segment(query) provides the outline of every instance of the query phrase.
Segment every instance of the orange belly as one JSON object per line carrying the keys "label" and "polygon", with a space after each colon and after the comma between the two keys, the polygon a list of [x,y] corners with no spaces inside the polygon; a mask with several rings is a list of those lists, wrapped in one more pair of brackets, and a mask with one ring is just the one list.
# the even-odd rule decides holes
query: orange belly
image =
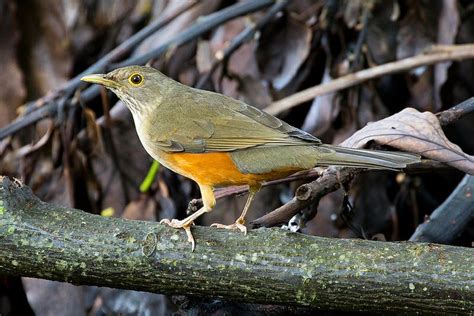
{"label": "orange belly", "polygon": [[301,169],[289,168],[273,171],[268,173],[256,174],[245,174],[240,172],[235,165],[232,160],[229,153],[221,152],[216,152],[212,153],[163,153],[159,156],[165,165],[174,171],[195,181],[200,184],[207,185],[214,187],[230,185],[242,185],[246,184],[251,185],[267,181],[285,177],[296,172],[301,171]]}

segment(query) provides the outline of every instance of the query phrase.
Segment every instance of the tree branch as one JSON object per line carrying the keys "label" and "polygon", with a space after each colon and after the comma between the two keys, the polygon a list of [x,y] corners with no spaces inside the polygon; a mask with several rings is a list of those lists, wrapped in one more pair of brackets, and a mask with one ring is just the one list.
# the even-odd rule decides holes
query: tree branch
{"label": "tree branch", "polygon": [[415,56],[380,65],[343,76],[324,84],[317,85],[298,92],[294,94],[275,102],[263,110],[271,114],[276,115],[282,112],[300,104],[311,100],[318,96],[348,88],[369,80],[377,78],[386,75],[400,72],[416,68],[422,66],[430,65],[446,61],[457,60],[470,59],[474,58],[474,45],[469,44],[463,45],[436,45],[426,52]]}
{"label": "tree branch", "polygon": [[309,183],[301,185],[296,191],[295,195],[290,201],[269,213],[251,222],[253,227],[259,227],[261,226],[270,227],[287,222],[291,218],[300,211],[312,204],[315,204],[315,209],[317,209],[320,199],[329,193],[337,190],[351,181],[357,174],[361,173],[365,169],[345,167],[337,169],[333,168],[329,168],[324,171],[321,177]]}
{"label": "tree branch", "polygon": [[292,233],[277,229],[263,229],[252,231],[245,237],[239,233],[203,227],[192,227],[198,241],[196,251],[191,252],[183,232],[155,223],[102,217],[77,210],[42,202],[32,194],[30,188],[0,176],[0,274],[15,276],[19,275],[84,284],[114,287],[170,294],[183,294],[200,297],[216,297],[242,302],[276,304],[351,311],[394,312],[418,312],[467,314],[474,309],[474,249],[430,244],[396,243],[321,238]]}

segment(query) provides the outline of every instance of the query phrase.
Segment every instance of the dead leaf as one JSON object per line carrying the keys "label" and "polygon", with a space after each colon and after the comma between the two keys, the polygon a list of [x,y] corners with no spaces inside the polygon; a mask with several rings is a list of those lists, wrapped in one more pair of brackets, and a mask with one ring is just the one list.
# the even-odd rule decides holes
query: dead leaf
{"label": "dead leaf", "polygon": [[[87,135],[86,140],[87,138],[87,144],[90,145],[86,152],[92,154],[96,152],[102,151],[104,150],[103,146],[101,129],[97,122],[95,112],[88,108],[84,108],[83,113],[84,118],[86,123],[85,132]],[[83,148],[87,147],[83,143]]]}
{"label": "dead leaf", "polygon": [[356,26],[360,21],[359,21],[361,16],[364,9],[364,1],[362,0],[354,0],[350,1],[347,1],[344,3],[343,16],[345,24],[350,28],[355,28]]}
{"label": "dead leaf", "polygon": [[[343,193],[342,189],[337,191],[333,192],[326,195],[321,199],[318,205],[317,215],[312,219],[306,223],[306,227],[302,229],[302,232],[312,235],[328,237],[336,237],[340,235],[341,231],[336,225],[335,220],[337,217],[336,211],[340,208],[343,198]],[[354,238],[354,235],[351,235],[350,238]]]}
{"label": "dead leaf", "polygon": [[[271,98],[266,88],[260,80],[260,74],[255,53],[257,45],[255,41],[249,41],[241,45],[230,57],[226,64],[226,73],[230,76],[222,78],[222,67],[217,70],[212,77],[213,79],[214,87],[219,87],[219,92],[232,97],[237,98],[258,106],[269,104]],[[224,51],[230,44],[234,38],[243,31],[246,27],[251,26],[250,20],[247,16],[233,20],[219,27],[213,34],[209,42],[209,50],[206,58],[213,63],[218,58],[222,58]],[[258,84],[255,88],[261,96],[253,98],[253,94],[245,94],[254,83]],[[205,69],[205,60],[202,59],[200,69]],[[263,98],[264,103],[254,102]],[[205,46],[200,50],[204,53]]]}
{"label": "dead leaf", "polygon": [[[438,18],[441,8],[440,2],[432,2],[432,5],[425,5],[420,1],[410,6],[405,16],[400,22],[399,31],[397,35],[398,46],[396,51],[397,59],[401,59],[414,56],[418,54],[422,53],[437,42],[437,38]],[[433,82],[433,73],[430,67],[419,67],[410,72],[411,76],[406,80],[410,81],[407,86],[410,91],[411,97],[409,103],[416,108],[422,110],[435,112],[438,110],[433,107],[435,101],[432,80]]]}
{"label": "dead leaf", "polygon": [[291,18],[287,18],[286,25],[279,27],[274,26],[273,29],[269,29],[262,34],[257,53],[257,57],[260,68],[266,78],[270,80],[276,90],[282,90],[290,83],[297,73],[300,67],[306,60],[309,55],[311,46],[312,32],[308,26],[297,21]]}
{"label": "dead leaf", "polygon": [[[453,0],[443,0],[443,10],[440,11],[438,30],[438,43],[441,44],[450,45],[455,43],[458,30],[460,23],[460,18],[457,6],[457,2]],[[434,96],[435,100],[435,104],[434,111],[438,111],[442,108],[442,104],[440,92],[441,88],[448,78],[448,70],[452,63],[452,62],[438,63],[434,67],[434,88],[435,92]]]}
{"label": "dead leaf", "polygon": [[257,45],[255,41],[252,41],[244,44],[232,54],[229,60],[228,65],[228,70],[233,74],[238,74],[241,78],[245,76],[249,76],[255,78],[259,78],[260,74],[255,53]]}
{"label": "dead leaf", "polygon": [[372,60],[377,64],[383,64],[395,60],[396,56],[396,51],[397,45],[396,36],[398,28],[396,19],[399,17],[397,13],[400,10],[398,1],[394,0],[386,0],[377,3],[371,15],[370,22],[367,26],[367,37],[366,41]]}
{"label": "dead leaf", "polygon": [[130,0],[126,0],[119,3],[112,1],[113,2],[103,1],[97,1],[94,10],[94,19],[93,23],[96,28],[102,29],[121,22],[125,18],[132,13],[134,8],[137,4],[137,1]]}
{"label": "dead leaf", "polygon": [[156,220],[155,211],[157,206],[155,200],[145,195],[140,195],[137,199],[129,203],[126,207],[122,215],[123,218],[137,220],[141,220],[154,221]]}
{"label": "dead leaf", "polygon": [[[22,278],[22,279],[26,294],[29,302],[36,315],[57,315],[64,314],[66,306],[69,310],[66,314],[73,316],[80,316],[85,315],[84,297],[83,288],[68,283],[46,280],[30,278]],[[46,305],[45,302],[49,302]]]}
{"label": "dead leaf", "polygon": [[379,144],[384,145],[388,145],[397,149],[409,152],[417,153],[423,156],[449,165],[470,174],[474,174],[474,156],[470,156],[463,152],[461,148],[447,139],[435,115],[430,112],[420,112],[412,108],[406,108],[400,112],[382,120],[369,124],[357,132],[341,144],[343,146],[357,148],[362,148],[370,141],[374,141]]}
{"label": "dead leaf", "polygon": [[263,81],[250,76],[244,76],[241,81],[238,90],[241,100],[247,103],[255,106],[261,109],[271,104],[272,100],[269,89],[268,84]]}
{"label": "dead leaf", "polygon": [[397,51],[397,59],[401,59],[413,56],[423,52],[428,47],[435,43],[437,35],[438,15],[439,9],[435,4],[431,5],[424,5],[420,2],[417,2],[410,6],[408,11],[404,18],[400,22],[400,28],[397,37],[398,44]]}
{"label": "dead leaf", "polygon": [[244,30],[249,21],[247,17],[240,17],[218,27],[214,32],[210,40],[210,44],[212,52],[214,55],[216,52],[224,50],[229,44],[238,34]]}
{"label": "dead leaf", "polygon": [[26,90],[23,81],[23,76],[17,61],[17,49],[19,37],[18,26],[15,20],[17,8],[16,1],[6,1],[1,4],[0,17],[0,42],[2,43],[0,51],[0,81],[2,84],[2,89],[0,89],[0,127],[4,126],[16,117],[16,108],[22,104],[26,95]]}
{"label": "dead leaf", "polygon": [[[85,1],[63,1],[63,13],[66,26],[70,34],[71,48],[77,62],[79,60],[83,67],[88,66],[97,59],[91,59],[90,52],[100,48],[104,53],[125,40],[133,33],[134,22],[149,15],[151,9],[151,5],[147,8],[143,8],[144,1],[135,1],[131,0],[121,1],[117,1],[98,0],[93,2]],[[106,31],[110,36],[103,37]],[[101,43],[99,48],[96,43]]]}
{"label": "dead leaf", "polygon": [[73,60],[70,49],[70,36],[65,23],[64,2],[59,0],[47,1],[48,2],[35,0],[30,3],[19,1],[19,20],[21,24],[22,40],[22,53],[21,57],[25,66],[28,70],[28,76],[24,77],[27,83],[29,98],[38,98],[44,95],[50,90],[56,89],[66,82],[70,75]]}
{"label": "dead leaf", "polygon": [[[324,95],[316,97],[313,101],[310,110],[307,115],[303,124],[302,129],[315,135],[321,135],[327,131],[330,127],[332,122],[336,118],[339,113],[340,107],[338,102],[334,102],[335,93],[329,93]],[[326,67],[321,84],[327,83],[333,80],[329,73],[330,69]]]}
{"label": "dead leaf", "polygon": [[53,130],[53,124],[50,124],[48,129],[46,133],[35,143],[30,143],[20,148],[16,151],[16,158],[19,159],[41,148],[48,143],[52,134]]}
{"label": "dead leaf", "polygon": [[414,71],[412,76],[407,77],[406,81],[407,83],[407,87],[410,92],[411,97],[408,102],[415,108],[422,111],[426,111],[435,112],[437,111],[434,105],[434,97],[433,74],[433,67],[419,67]]}

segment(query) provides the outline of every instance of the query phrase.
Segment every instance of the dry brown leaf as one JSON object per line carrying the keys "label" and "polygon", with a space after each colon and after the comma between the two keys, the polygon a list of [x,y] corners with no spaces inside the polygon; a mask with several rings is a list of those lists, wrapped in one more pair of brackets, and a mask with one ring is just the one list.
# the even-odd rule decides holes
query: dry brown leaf
{"label": "dry brown leaf", "polygon": [[23,158],[23,157],[32,153],[33,152],[38,150],[48,143],[53,132],[53,126],[51,123],[48,128],[46,133],[35,143],[29,143],[25,145],[17,150],[16,149],[15,155],[17,159]]}
{"label": "dry brown leaf", "polygon": [[[265,105],[271,103],[271,98],[268,92],[263,85],[263,83],[259,81],[260,75],[255,54],[256,48],[256,41],[249,41],[241,45],[230,57],[226,65],[226,73],[232,77],[222,78],[222,69],[214,73],[213,78],[214,86],[219,88],[219,92],[232,97],[237,98],[254,105]],[[214,32],[210,40],[210,57],[213,61],[218,56],[223,56],[224,49],[229,46],[233,39],[247,27],[251,26],[251,20],[247,17],[241,17],[233,20],[217,28]],[[253,93],[245,94],[254,83],[258,84],[254,87],[263,98],[263,103],[254,102],[260,98],[252,98]]]}
{"label": "dry brown leaf", "polygon": [[23,62],[28,70],[25,79],[28,89],[28,98],[38,98],[45,95],[48,91],[56,89],[66,82],[69,78],[73,60],[70,48],[70,34],[65,23],[64,2],[59,0],[47,1],[36,1],[29,3],[19,2],[18,12],[21,25],[23,49]]}
{"label": "dry brown leaf", "polygon": [[248,76],[254,78],[260,78],[260,73],[258,67],[256,56],[255,57],[256,45],[257,45],[255,41],[251,41],[244,44],[232,54],[229,60],[228,65],[228,69],[232,74],[236,74],[240,77]]}
{"label": "dry brown leaf", "polygon": [[[333,121],[339,113],[340,109],[339,103],[333,101],[336,93],[329,93],[324,95],[316,97],[313,101],[310,110],[307,115],[303,124],[302,129],[315,135],[321,135],[329,129]],[[326,67],[321,84],[327,83],[333,80],[330,74],[330,69]]]}
{"label": "dry brown leaf", "polygon": [[395,0],[387,0],[383,1],[377,2],[371,14],[370,21],[367,26],[367,35],[366,42],[371,59],[377,64],[383,64],[392,61],[396,59],[397,42],[396,37],[398,30],[398,21],[397,21],[400,10],[400,4]]}
{"label": "dry brown leaf", "polygon": [[[396,51],[397,60],[413,56],[422,53],[437,42],[438,17],[441,7],[440,3],[433,3],[433,5],[427,6],[422,5],[421,2],[417,2],[410,6],[406,14],[399,24],[399,31],[397,35],[397,39],[398,45]],[[419,67],[411,71],[411,76],[407,78],[408,83],[407,86],[410,92],[411,98],[408,102],[414,107],[421,110],[436,112],[438,109],[434,107],[433,72],[431,67]]]}
{"label": "dry brown leaf", "polygon": [[360,23],[360,18],[364,9],[364,1],[360,0],[354,0],[352,1],[348,1],[344,3],[343,16],[345,24],[350,28],[356,28],[357,24]]}
{"label": "dry brown leaf", "polygon": [[[460,16],[458,7],[456,2],[452,0],[443,0],[442,9],[439,16],[438,33],[438,44],[453,45],[456,41],[456,37],[460,23]],[[434,66],[434,84],[435,95],[434,93],[435,104],[434,108],[437,112],[442,108],[441,89],[448,77],[448,70],[452,63],[453,62],[446,62],[444,63],[440,63]]]}
{"label": "dry brown leaf", "polygon": [[157,207],[155,200],[145,195],[140,195],[136,200],[132,201],[126,206],[124,211],[122,215],[123,218],[137,220],[156,221],[155,211]]}
{"label": "dry brown leaf", "polygon": [[429,6],[425,6],[418,2],[410,6],[407,13],[400,22],[400,27],[397,36],[398,47],[397,48],[397,59],[401,59],[413,56],[423,52],[428,47],[436,43],[438,20],[438,15],[440,7],[437,3]]}
{"label": "dry brown leaf", "polygon": [[24,277],[22,280],[29,303],[34,311],[35,315],[65,315],[65,308],[70,309],[66,314],[72,316],[78,316],[85,315],[84,311],[87,310],[84,298],[84,288],[67,283],[47,280]]}
{"label": "dry brown leaf", "polygon": [[281,90],[291,83],[303,63],[305,62],[309,55],[311,47],[312,31],[308,26],[297,21],[291,18],[288,18],[285,25],[274,29],[269,28],[267,31],[263,32],[259,42],[259,46],[257,52],[257,58],[261,71],[265,77],[271,81],[275,90]]}
{"label": "dry brown leaf", "polygon": [[85,131],[87,135],[88,142],[91,146],[90,151],[91,153],[98,152],[103,150],[103,146],[101,128],[97,122],[95,112],[88,108],[85,108],[83,111],[84,118],[86,123]]}
{"label": "dry brown leaf", "polygon": [[266,85],[263,81],[253,77],[249,76],[243,76],[238,89],[239,94],[241,100],[247,103],[258,107],[259,108],[263,108],[271,104],[272,100],[268,85]]}
{"label": "dry brown leaf", "polygon": [[18,25],[15,19],[17,8],[15,1],[7,1],[2,4],[0,12],[0,41],[2,44],[0,50],[0,81],[2,84],[2,89],[0,89],[0,127],[5,126],[16,117],[16,109],[24,101],[26,94],[26,90],[23,81],[23,76],[17,58],[18,53],[17,49],[20,36],[18,29]]}
{"label": "dry brown leaf", "polygon": [[382,145],[387,145],[405,151],[417,153],[427,158],[442,162],[472,175],[474,174],[474,156],[470,156],[463,152],[461,148],[447,139],[435,115],[429,112],[420,112],[412,108],[406,108],[400,112],[382,120],[369,124],[357,132],[341,144],[342,146],[358,148],[364,147],[368,142],[372,140]]}

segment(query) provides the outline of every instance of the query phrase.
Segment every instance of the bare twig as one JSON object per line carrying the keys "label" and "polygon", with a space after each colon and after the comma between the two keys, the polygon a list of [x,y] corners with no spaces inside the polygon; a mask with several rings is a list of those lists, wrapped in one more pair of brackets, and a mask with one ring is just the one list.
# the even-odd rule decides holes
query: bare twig
{"label": "bare twig", "polygon": [[470,113],[474,112],[474,97],[472,97],[451,108],[445,111],[440,112],[436,114],[439,120],[441,125],[444,126],[456,121],[463,116]]}
{"label": "bare twig", "polygon": [[422,66],[430,65],[451,60],[460,60],[474,58],[474,44],[467,44],[463,45],[445,45],[434,46],[425,53],[415,56],[392,62],[346,75],[336,79],[326,84],[319,85],[306,89],[273,103],[265,109],[266,112],[275,115],[291,108],[305,102],[309,101],[318,96],[344,89],[381,76],[404,71]]}
{"label": "bare twig", "polygon": [[258,227],[262,226],[269,227],[277,225],[286,222],[298,212],[312,204],[316,204],[316,207],[322,197],[329,193],[337,190],[347,183],[349,183],[355,176],[363,171],[362,169],[344,167],[337,170],[334,168],[330,168],[326,169],[321,177],[314,181],[303,185],[298,188],[292,200],[271,212],[251,222],[253,227]]}

